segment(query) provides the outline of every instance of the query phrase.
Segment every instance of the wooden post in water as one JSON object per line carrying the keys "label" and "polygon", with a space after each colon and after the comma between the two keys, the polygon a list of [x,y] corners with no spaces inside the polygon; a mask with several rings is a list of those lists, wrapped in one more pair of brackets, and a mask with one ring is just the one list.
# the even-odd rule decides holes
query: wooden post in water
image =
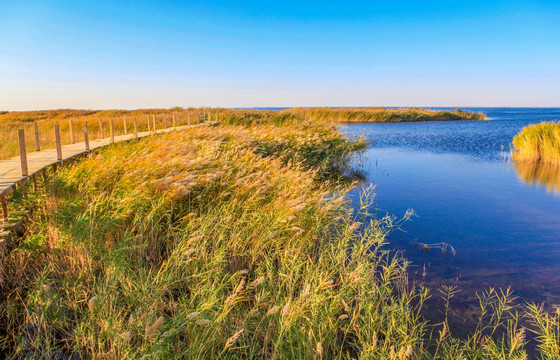
{"label": "wooden post in water", "polygon": [[59,124],[55,124],[54,128],[55,132],[55,138],[57,153],[57,159],[58,161],[62,161],[62,155],[61,142],[60,133]]}
{"label": "wooden post in water", "polygon": [[126,116],[123,115],[124,132],[125,136],[126,135],[128,134],[127,129],[127,125]]}
{"label": "wooden post in water", "polygon": [[104,134],[103,123],[101,117],[97,118],[99,119],[99,126],[101,133],[101,138],[104,139]]}
{"label": "wooden post in water", "polygon": [[88,151],[90,150],[89,140],[88,131],[87,121],[85,121],[84,124],[84,134],[85,150]]}
{"label": "wooden post in water", "polygon": [[22,177],[28,177],[28,168],[26,152],[25,140],[25,136],[24,129],[18,129],[19,147],[20,153],[21,167]]}
{"label": "wooden post in water", "polygon": [[34,129],[35,141],[35,145],[36,151],[40,151],[40,139],[39,134],[38,125],[37,121],[34,121]]}
{"label": "wooden post in water", "polygon": [[71,141],[72,144],[75,144],[75,137],[74,133],[73,120],[71,119],[69,119],[69,125]]}
{"label": "wooden post in water", "polygon": [[138,133],[137,122],[137,118],[135,115],[133,123],[134,127],[134,135],[137,140],[139,138]]}
{"label": "wooden post in water", "polygon": [[5,194],[0,194],[0,201],[3,213],[3,218],[6,219],[8,218],[8,213],[7,202]]}

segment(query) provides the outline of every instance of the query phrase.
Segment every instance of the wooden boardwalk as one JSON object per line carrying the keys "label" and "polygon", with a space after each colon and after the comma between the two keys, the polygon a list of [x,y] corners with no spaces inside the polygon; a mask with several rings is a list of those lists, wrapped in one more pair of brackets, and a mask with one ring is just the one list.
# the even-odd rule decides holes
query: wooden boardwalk
{"label": "wooden boardwalk", "polygon": [[[6,160],[0,160],[0,196],[4,196],[11,191],[16,184],[26,179],[23,175],[22,177],[21,160],[19,156]],[[28,174],[31,176],[44,169],[52,165],[60,162],[57,158],[57,149],[46,149],[36,152],[27,153]],[[62,146],[62,161],[70,159],[76,156],[87,152],[85,143],[81,142]],[[89,140],[89,146],[91,150],[111,144],[111,136],[103,139]],[[186,125],[157,130],[156,133],[165,133],[177,130],[186,129],[202,125],[206,125],[209,123],[203,123],[194,125]],[[114,136],[114,142],[120,142],[130,140],[135,138],[135,134],[122,135]],[[146,137],[155,133],[152,131],[138,133],[139,138]]]}

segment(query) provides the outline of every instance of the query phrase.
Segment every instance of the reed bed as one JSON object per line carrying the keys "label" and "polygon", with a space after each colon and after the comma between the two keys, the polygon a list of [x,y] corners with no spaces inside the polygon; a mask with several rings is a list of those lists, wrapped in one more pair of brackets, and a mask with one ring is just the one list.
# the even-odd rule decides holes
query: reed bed
{"label": "reed bed", "polygon": [[320,121],[345,123],[366,122],[412,122],[435,121],[477,120],[487,120],[488,118],[482,113],[469,112],[458,109],[451,111],[437,111],[426,109],[417,108],[389,109],[381,107],[372,107],[368,108],[295,108],[282,111],[289,114],[294,114]]}
{"label": "reed bed", "polygon": [[[560,349],[560,313],[547,313],[540,306],[516,307],[511,291],[490,290],[480,296],[481,317],[475,333],[467,339],[456,339],[446,320],[440,324],[427,324],[419,314],[430,291],[408,284],[406,259],[385,249],[386,236],[393,226],[393,220],[372,218],[368,213],[372,193],[366,189],[360,207],[349,208],[347,192],[353,185],[349,160],[368,146],[362,139],[348,140],[332,125],[277,113],[245,112],[228,114],[222,125],[189,129],[113,145],[93,153],[39,183],[37,192],[20,188],[10,197],[10,207],[33,209],[22,215],[24,230],[12,239],[11,251],[4,253],[0,268],[0,347],[10,358],[195,359],[508,359],[526,359],[526,332],[534,331],[542,359],[557,359]],[[449,308],[456,290],[448,286],[437,293]],[[530,327],[520,326],[520,318],[528,319]]]}
{"label": "reed bed", "polygon": [[346,108],[297,108],[280,111],[281,116],[271,116],[276,112],[268,111],[195,108],[184,109],[178,107],[169,109],[111,110],[96,111],[90,110],[61,110],[18,112],[8,112],[0,115],[0,160],[9,158],[19,155],[17,129],[25,129],[27,152],[35,151],[34,121],[38,122],[41,149],[55,148],[54,124],[59,124],[62,144],[70,144],[72,140],[70,133],[70,121],[74,122],[74,141],[79,142],[83,141],[83,123],[87,121],[91,140],[109,136],[111,119],[114,124],[115,135],[125,134],[124,119],[127,120],[128,134],[132,131],[133,121],[136,117],[139,131],[149,131],[148,121],[152,122],[155,115],[157,128],[170,127],[174,115],[178,126],[198,122],[201,114],[205,114],[214,121],[217,114],[221,120],[229,124],[240,122],[247,124],[258,123],[265,118],[273,118],[280,123],[289,119],[302,118],[328,122],[400,122],[421,121],[478,120],[485,119],[484,115],[460,110],[450,111],[433,111],[424,109]]}
{"label": "reed bed", "polygon": [[529,160],[552,164],[560,166],[560,122],[542,122],[542,123],[526,126],[519,134],[514,137],[513,142],[514,150],[513,155],[516,160]]}
{"label": "reed bed", "polygon": [[[59,124],[62,145],[69,144],[73,142],[84,142],[83,126],[87,121],[90,140],[104,138],[108,138],[110,134],[110,122],[113,121],[115,135],[125,135],[125,121],[128,135],[133,133],[133,122],[136,118],[139,133],[147,131],[153,127],[154,116],[157,130],[166,127],[172,127],[173,117],[175,117],[176,126],[198,123],[200,118],[204,113],[209,118],[215,119],[219,110],[206,108],[194,109],[173,108],[168,109],[136,110],[132,111],[118,110],[92,111],[82,110],[63,110],[20,112],[10,112],[0,115],[0,160],[12,158],[19,155],[18,129],[25,129],[26,148],[28,152],[35,151],[35,143],[34,122],[37,121],[41,149],[56,148],[54,125]],[[70,122],[72,122],[74,133],[74,139],[72,139],[70,129]]]}

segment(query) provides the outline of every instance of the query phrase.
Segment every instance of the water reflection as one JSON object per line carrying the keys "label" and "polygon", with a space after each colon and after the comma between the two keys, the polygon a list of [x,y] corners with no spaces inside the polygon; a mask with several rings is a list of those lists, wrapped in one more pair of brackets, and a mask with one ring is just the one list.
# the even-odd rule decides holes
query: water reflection
{"label": "water reflection", "polygon": [[513,162],[515,168],[518,176],[521,180],[527,184],[546,188],[548,192],[556,193],[560,193],[560,167],[556,165],[537,161],[515,160],[515,153],[512,154]]}

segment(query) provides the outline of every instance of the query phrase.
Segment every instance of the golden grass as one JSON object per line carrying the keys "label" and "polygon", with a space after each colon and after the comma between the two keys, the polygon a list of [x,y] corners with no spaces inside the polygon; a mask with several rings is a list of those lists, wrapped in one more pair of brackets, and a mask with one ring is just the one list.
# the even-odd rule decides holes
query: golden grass
{"label": "golden grass", "polygon": [[198,123],[199,115],[206,112],[214,120],[218,110],[202,109],[187,109],[175,108],[166,110],[153,109],[149,110],[136,110],[132,111],[118,110],[91,111],[87,110],[63,110],[20,112],[10,112],[0,116],[0,160],[7,159],[19,155],[19,149],[17,132],[19,128],[25,130],[26,147],[28,152],[35,151],[34,121],[37,121],[40,137],[40,149],[56,148],[54,128],[55,124],[59,124],[62,144],[70,144],[72,140],[70,132],[70,120],[73,124],[75,142],[84,142],[83,123],[88,122],[88,131],[90,140],[110,136],[110,121],[113,121],[115,136],[124,134],[125,127],[124,120],[126,119],[128,134],[132,133],[134,119],[136,118],[139,132],[147,131],[152,125],[154,115],[156,120],[156,128],[171,127],[173,115],[177,126],[192,123]]}
{"label": "golden grass", "polygon": [[[469,339],[457,339],[446,321],[428,326],[419,314],[429,291],[408,284],[406,260],[384,248],[391,219],[376,219],[368,215],[370,190],[356,210],[347,205],[349,159],[367,145],[361,140],[349,141],[330,124],[271,112],[231,112],[220,126],[195,128],[112,145],[98,151],[52,175],[46,182],[36,179],[37,191],[29,186],[10,195],[10,210],[33,209],[18,216],[25,226],[24,237],[8,237],[0,268],[0,349],[10,358],[201,359],[459,359],[526,359],[526,339],[519,318],[526,315],[543,359],[556,359],[560,349],[560,313],[547,313],[540,306],[516,307],[511,292],[492,289],[480,295],[480,323]],[[448,305],[456,290],[448,286],[440,292]]]}
{"label": "golden grass", "polygon": [[132,131],[132,121],[136,117],[140,131],[148,131],[148,120],[156,116],[157,128],[171,125],[171,118],[175,116],[177,124],[184,125],[190,122],[197,122],[200,113],[207,113],[214,121],[218,112],[221,120],[230,124],[238,122],[249,123],[253,121],[259,122],[264,117],[274,117],[280,122],[290,118],[309,118],[315,120],[329,122],[381,122],[442,121],[468,119],[486,119],[482,114],[464,112],[460,110],[452,111],[432,111],[424,109],[401,109],[367,108],[352,109],[342,108],[297,108],[285,110],[280,112],[245,110],[215,109],[183,109],[177,107],[170,109],[112,110],[95,111],[91,110],[62,110],[15,112],[0,114],[0,160],[10,158],[19,155],[19,146],[17,142],[17,129],[24,129],[26,137],[26,146],[28,152],[35,151],[34,121],[38,122],[40,138],[40,145],[42,149],[55,148],[54,124],[60,124],[62,145],[71,143],[70,128],[69,121],[73,122],[75,137],[75,141],[79,142],[83,141],[83,123],[87,121],[90,139],[101,138],[102,134],[99,119],[101,119],[105,137],[109,136],[109,122],[113,119],[115,135],[124,134],[123,116],[127,119],[128,133]]}
{"label": "golden grass", "polygon": [[519,160],[526,160],[539,161],[545,163],[560,165],[560,122],[544,122],[527,126],[517,135],[513,138],[513,145],[515,148],[513,155],[514,159]]}
{"label": "golden grass", "polygon": [[425,109],[416,108],[396,109],[390,109],[379,107],[373,107],[371,108],[298,108],[283,110],[284,113],[294,114],[320,121],[347,123],[360,122],[410,122],[433,121],[473,120],[487,120],[487,117],[481,113],[466,112],[459,109],[452,111],[436,111]]}

